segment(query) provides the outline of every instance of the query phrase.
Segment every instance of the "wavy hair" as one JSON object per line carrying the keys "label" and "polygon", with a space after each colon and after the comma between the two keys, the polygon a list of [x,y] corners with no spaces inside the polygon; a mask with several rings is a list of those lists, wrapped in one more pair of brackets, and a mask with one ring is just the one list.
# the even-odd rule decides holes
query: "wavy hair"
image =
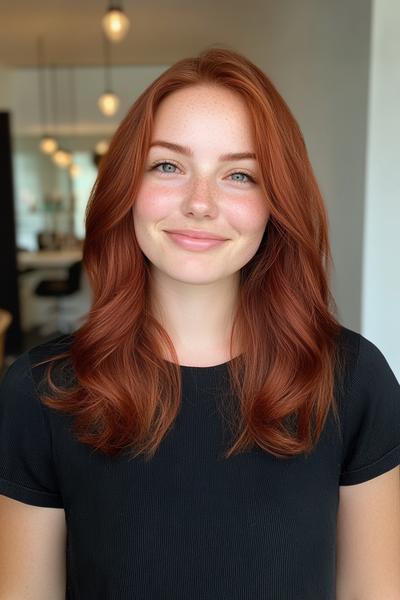
{"label": "wavy hair", "polygon": [[[87,206],[83,262],[92,293],[92,305],[65,351],[36,364],[50,363],[46,372],[47,392],[40,397],[45,405],[73,416],[74,432],[78,440],[108,455],[113,455],[127,448],[133,458],[141,454],[149,461],[173,424],[180,408],[182,388],[179,362],[171,338],[151,313],[148,286],[151,266],[139,247],[134,231],[133,206],[140,186],[151,138],[155,114],[162,99],[176,90],[199,84],[223,86],[244,98],[253,124],[255,150],[261,174],[260,183],[271,214],[256,255],[241,269],[239,296],[230,339],[230,357],[234,348],[239,347],[243,353],[229,361],[229,393],[234,395],[236,402],[224,402],[222,412],[234,436],[225,458],[256,446],[281,458],[311,452],[318,441],[331,408],[340,428],[335,390],[336,375],[343,370],[339,341],[341,326],[335,316],[337,308],[329,288],[332,259],[329,240],[327,214],[299,126],[286,103],[265,73],[244,56],[229,48],[207,47],[198,56],[180,60],[155,79],[138,97],[120,124],[101,163]],[[52,378],[52,368],[63,359],[72,364],[74,376],[69,385],[58,385]]]}

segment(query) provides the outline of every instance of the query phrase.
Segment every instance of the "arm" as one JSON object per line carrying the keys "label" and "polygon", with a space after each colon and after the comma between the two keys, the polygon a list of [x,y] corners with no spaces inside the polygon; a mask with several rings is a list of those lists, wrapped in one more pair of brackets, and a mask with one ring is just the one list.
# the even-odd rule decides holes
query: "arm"
{"label": "arm", "polygon": [[65,513],[63,509],[29,505],[4,496],[0,495],[0,600],[64,600],[66,587],[65,551],[66,541],[66,534]]}
{"label": "arm", "polygon": [[337,600],[400,600],[400,470],[398,466],[377,477],[356,485],[340,486],[340,495],[337,528]]}

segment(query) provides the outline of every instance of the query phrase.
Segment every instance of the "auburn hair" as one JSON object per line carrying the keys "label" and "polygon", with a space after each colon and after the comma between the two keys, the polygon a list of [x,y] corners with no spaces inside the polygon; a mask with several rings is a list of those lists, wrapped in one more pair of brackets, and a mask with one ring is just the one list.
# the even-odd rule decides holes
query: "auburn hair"
{"label": "auburn hair", "polygon": [[[151,265],[140,249],[134,233],[133,206],[141,183],[158,105],[168,95],[187,86],[206,85],[223,86],[244,98],[252,121],[255,149],[261,175],[259,183],[271,213],[258,251],[241,270],[239,296],[230,341],[229,382],[223,414],[234,435],[233,442],[224,454],[225,458],[250,449],[254,444],[280,458],[311,452],[318,440],[331,408],[340,429],[335,383],[343,368],[339,342],[341,326],[335,316],[337,308],[329,287],[332,259],[328,234],[328,217],[299,126],[286,103],[263,71],[241,54],[229,48],[219,48],[214,45],[201,51],[198,56],[179,60],[154,80],[138,97],[118,127],[100,164],[97,178],[90,195],[85,216],[86,233],[83,250],[83,264],[92,292],[90,309],[72,336],[66,351],[52,356],[34,366],[49,362],[45,379],[48,385],[40,400],[47,406],[73,416],[73,429],[78,440],[110,456],[128,448],[133,459],[140,454],[149,461],[174,423],[180,407],[182,390],[180,365],[171,338],[151,313],[148,292]],[[53,380],[52,369],[60,361],[66,361],[72,366],[73,376],[68,384],[59,385]],[[234,357],[233,348],[241,348],[242,354]],[[233,394],[236,402],[228,402],[228,394]]]}

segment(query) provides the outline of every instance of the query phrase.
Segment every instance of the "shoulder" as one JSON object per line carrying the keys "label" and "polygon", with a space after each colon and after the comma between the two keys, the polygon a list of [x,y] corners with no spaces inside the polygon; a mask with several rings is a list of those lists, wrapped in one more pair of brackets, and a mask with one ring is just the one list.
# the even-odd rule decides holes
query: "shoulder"
{"label": "shoulder", "polygon": [[346,373],[347,377],[344,390],[342,415],[344,435],[343,446],[341,485],[359,483],[382,473],[398,464],[400,453],[400,386],[386,358],[378,346],[366,337],[347,328],[343,328],[341,340],[345,351]]}
{"label": "shoulder", "polygon": [[[25,351],[12,363],[3,376],[0,385],[0,493],[23,502],[39,506],[58,507],[62,506],[61,500],[57,487],[57,478],[54,471],[52,431],[48,417],[48,413],[40,399],[36,382],[32,374],[32,366],[30,360],[30,351]],[[42,357],[47,353],[40,352]]]}
{"label": "shoulder", "polygon": [[[65,351],[71,342],[71,337],[63,335],[49,340],[26,350],[17,357],[6,370],[1,379],[0,388],[1,406],[3,411],[12,411],[17,415],[19,410],[22,409],[21,418],[24,416],[28,419],[28,405],[37,404],[38,394],[38,388],[44,376],[46,364],[39,364],[57,354]],[[38,363],[39,365],[35,370],[35,367]]]}
{"label": "shoulder", "polygon": [[[69,379],[71,375],[70,363],[68,355],[73,338],[73,334],[64,334],[48,340],[32,347],[25,352],[30,369],[32,378],[38,389],[44,382],[47,369],[52,362],[53,357],[66,353],[64,360],[55,363],[56,368],[54,374],[63,374],[65,379],[65,373],[67,373]],[[58,383],[61,383],[61,379]]]}
{"label": "shoulder", "polygon": [[398,391],[399,384],[391,368],[387,359],[379,347],[373,342],[361,334],[354,331],[346,327],[342,327],[340,342],[344,354],[346,371],[348,379],[346,392],[354,394],[358,391],[366,390],[378,385],[383,392],[386,388],[393,390]]}
{"label": "shoulder", "polygon": [[68,351],[73,340],[73,334],[63,334],[45,341],[32,347],[25,352],[29,361],[32,365],[38,362],[49,359],[53,356]]}
{"label": "shoulder", "polygon": [[[1,379],[0,385],[2,406],[11,405],[16,409],[22,403],[26,404],[29,398],[33,399],[37,397],[40,386],[44,383],[47,367],[51,358],[68,350],[72,341],[73,337],[70,334],[59,336],[32,347],[19,355],[17,357],[6,370]],[[65,373],[66,366],[70,364],[68,360],[63,362],[63,372]]]}
{"label": "shoulder", "polygon": [[351,329],[342,326],[339,344],[343,354],[345,371],[347,376],[347,391],[355,384],[361,384],[369,381],[375,377],[382,377],[381,383],[386,383],[388,376],[392,381],[394,376],[390,366],[385,356],[379,347],[373,342],[361,334]]}

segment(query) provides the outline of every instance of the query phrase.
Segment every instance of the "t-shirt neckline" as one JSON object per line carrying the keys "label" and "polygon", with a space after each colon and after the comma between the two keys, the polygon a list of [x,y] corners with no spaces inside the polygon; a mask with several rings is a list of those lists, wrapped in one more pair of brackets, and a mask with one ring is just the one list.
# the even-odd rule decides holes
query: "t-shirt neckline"
{"label": "t-shirt neckline", "polygon": [[[229,364],[241,356],[242,355],[238,355],[238,356],[225,362],[214,365],[206,366],[183,365],[179,365],[180,369],[184,371],[203,372],[211,371],[216,370],[223,370],[227,368]],[[163,359],[168,363],[175,364],[170,361]]]}

